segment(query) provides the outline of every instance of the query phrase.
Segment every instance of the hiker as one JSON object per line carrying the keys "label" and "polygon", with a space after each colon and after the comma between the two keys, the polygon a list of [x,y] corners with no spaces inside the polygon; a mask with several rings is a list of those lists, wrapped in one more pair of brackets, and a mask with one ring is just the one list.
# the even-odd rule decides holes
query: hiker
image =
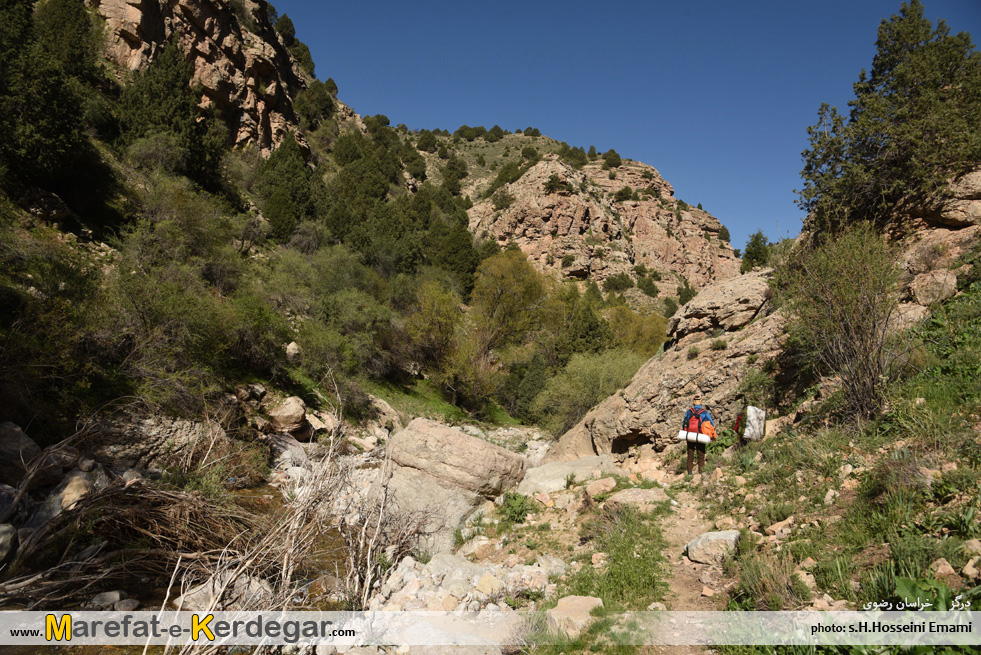
{"label": "hiker", "polygon": [[[695,396],[691,407],[686,411],[682,429],[691,432],[698,432],[710,435],[714,441],[715,429],[714,422],[708,410],[703,407],[699,396]],[[702,473],[705,463],[706,444],[691,441],[687,441],[687,463],[686,468],[688,475],[692,474],[695,452],[698,451],[698,473]]]}

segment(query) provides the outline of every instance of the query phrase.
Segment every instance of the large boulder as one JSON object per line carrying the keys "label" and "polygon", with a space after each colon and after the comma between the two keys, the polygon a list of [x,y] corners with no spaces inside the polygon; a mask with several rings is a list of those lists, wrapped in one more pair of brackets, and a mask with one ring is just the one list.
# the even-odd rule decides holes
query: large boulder
{"label": "large boulder", "polygon": [[973,225],[981,225],[981,169],[968,172],[951,181],[946,193],[940,198],[934,201],[927,211],[928,216],[935,222],[954,227],[963,227]]}
{"label": "large boulder", "polygon": [[[669,327],[672,341],[663,354],[655,356],[642,366],[624,389],[612,395],[588,412],[583,420],[562,436],[547,456],[546,461],[567,461],[594,454],[627,452],[631,446],[650,443],[660,452],[674,442],[685,412],[695,395],[699,395],[712,414],[717,426],[732,426],[740,409],[739,387],[747,373],[762,366],[781,352],[786,321],[781,309],[768,315],[764,307],[770,271],[760,271],[715,284],[705,289],[684,307]],[[726,341],[724,348],[712,347],[716,340]]]}
{"label": "large boulder", "polygon": [[306,408],[303,400],[298,397],[294,396],[288,398],[268,410],[269,421],[271,429],[276,432],[289,433],[301,440],[308,440],[312,431],[311,427],[306,418]]}
{"label": "large boulder", "polygon": [[404,429],[392,437],[388,446],[393,460],[402,467],[415,469],[443,482],[492,499],[518,482],[525,473],[525,460],[518,455],[495,445],[427,419],[417,417]]}
{"label": "large boulder", "polygon": [[422,546],[436,552],[452,550],[454,532],[469,514],[487,500],[495,497],[518,482],[524,474],[525,462],[520,456],[482,440],[427,419],[415,419],[403,430],[392,437],[388,445],[393,464],[375,484],[374,497],[379,498],[378,485],[388,483],[389,497],[399,510],[417,515],[427,514],[429,528],[436,531]]}
{"label": "large boulder", "polygon": [[597,478],[606,473],[616,473],[620,471],[609,455],[593,455],[584,457],[571,461],[552,462],[527,470],[523,479],[517,490],[519,494],[532,495],[540,493],[551,493],[566,489],[570,480],[580,482]]}

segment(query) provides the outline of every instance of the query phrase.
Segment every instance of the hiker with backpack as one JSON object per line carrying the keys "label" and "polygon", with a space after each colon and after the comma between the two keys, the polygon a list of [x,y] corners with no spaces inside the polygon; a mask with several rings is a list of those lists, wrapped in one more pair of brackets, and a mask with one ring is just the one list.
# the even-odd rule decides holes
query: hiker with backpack
{"label": "hiker with backpack", "polygon": [[[682,430],[706,434],[714,441],[716,437],[716,432],[713,419],[707,409],[702,406],[700,397],[696,396],[693,400],[692,407],[687,410],[685,414]],[[687,440],[687,461],[686,468],[688,475],[692,475],[695,452],[698,452],[698,473],[701,474],[705,464],[706,444]]]}

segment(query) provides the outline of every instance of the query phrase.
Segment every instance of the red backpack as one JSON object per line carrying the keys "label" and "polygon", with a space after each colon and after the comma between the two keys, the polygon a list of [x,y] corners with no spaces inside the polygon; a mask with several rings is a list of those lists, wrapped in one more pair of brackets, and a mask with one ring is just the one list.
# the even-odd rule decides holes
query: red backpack
{"label": "red backpack", "polygon": [[692,415],[690,418],[686,427],[687,431],[692,432],[701,432],[702,422],[703,422],[701,415],[704,410],[697,410],[693,407],[691,409]]}

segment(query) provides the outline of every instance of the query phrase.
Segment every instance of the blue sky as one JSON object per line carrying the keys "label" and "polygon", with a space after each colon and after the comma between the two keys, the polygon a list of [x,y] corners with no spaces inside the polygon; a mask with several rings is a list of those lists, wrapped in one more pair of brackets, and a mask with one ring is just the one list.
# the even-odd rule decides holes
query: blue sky
{"label": "blue sky", "polygon": [[[293,19],[298,37],[310,46],[319,78],[334,77],[342,100],[362,114],[383,114],[414,129],[498,124],[509,131],[530,126],[573,146],[615,148],[622,156],[650,163],[675,187],[676,196],[711,211],[730,229],[733,245],[741,248],[749,234],[761,228],[772,239],[798,233],[802,216],[794,203],[807,127],[814,123],[821,101],[845,108],[860,69],[870,68],[879,21],[899,11],[900,0],[849,0],[740,2],[713,0],[678,2],[558,2],[551,0],[486,3],[376,0],[368,4],[279,0],[274,5]],[[929,19],[944,18],[953,32],[967,31],[981,41],[981,0],[923,0]]]}

